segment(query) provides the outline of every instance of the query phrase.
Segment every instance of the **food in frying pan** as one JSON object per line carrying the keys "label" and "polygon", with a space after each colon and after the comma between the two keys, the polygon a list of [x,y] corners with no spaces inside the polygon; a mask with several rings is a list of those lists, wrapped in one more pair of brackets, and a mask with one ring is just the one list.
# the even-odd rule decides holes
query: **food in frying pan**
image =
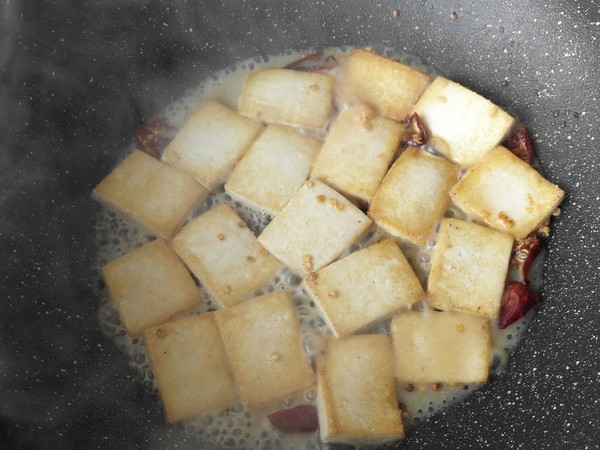
{"label": "food in frying pan", "polygon": [[320,443],[375,444],[403,438],[406,428],[486,382],[490,373],[500,371],[531,314],[526,314],[538,301],[541,238],[549,232],[549,221],[564,193],[536,172],[530,137],[511,115],[474,92],[435,73],[413,57],[384,49],[338,49],[299,57],[291,53],[228,70],[137,131],[138,145],[94,190],[93,196],[105,205],[98,228],[102,272],[109,300],[101,306],[102,327],[130,353],[147,389],[160,393],[168,422],[183,422],[202,438],[227,447],[319,448]]}

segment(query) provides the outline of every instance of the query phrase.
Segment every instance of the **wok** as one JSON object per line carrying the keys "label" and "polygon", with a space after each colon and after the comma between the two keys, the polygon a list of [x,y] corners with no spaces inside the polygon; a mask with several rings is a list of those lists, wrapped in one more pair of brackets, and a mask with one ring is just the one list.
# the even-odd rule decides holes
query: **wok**
{"label": "wok", "polygon": [[278,53],[287,48],[305,49],[314,46],[384,44],[418,55],[450,77],[511,110],[530,128],[544,175],[568,192],[553,232],[545,272],[542,306],[505,371],[469,398],[415,428],[399,446],[406,449],[477,448],[549,448],[578,449],[599,447],[600,313],[596,273],[600,268],[598,253],[600,186],[599,120],[600,74],[600,6],[591,0],[441,2],[432,0],[328,1],[185,1],[7,1],[0,4],[0,257],[0,448],[211,448],[210,444],[194,442],[180,427],[166,427],[158,399],[144,392],[123,352],[101,332],[98,322],[97,273],[93,270],[96,205],[89,198],[91,189],[117,161],[117,157],[131,142],[136,124],[149,118],[215,70],[252,56]]}

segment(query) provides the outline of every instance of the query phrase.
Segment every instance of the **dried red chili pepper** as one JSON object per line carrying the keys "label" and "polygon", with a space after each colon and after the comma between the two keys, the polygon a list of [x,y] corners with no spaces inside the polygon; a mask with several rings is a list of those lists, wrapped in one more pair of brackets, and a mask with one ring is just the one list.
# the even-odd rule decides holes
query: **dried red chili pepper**
{"label": "dried red chili pepper", "polygon": [[135,134],[136,134],[137,148],[158,159],[162,156],[162,153],[168,144],[172,139],[177,129],[170,125],[165,123],[161,117],[156,117],[147,122],[144,122],[137,126]]}
{"label": "dried red chili pepper", "polygon": [[515,247],[512,262],[519,270],[521,273],[523,281],[526,285],[529,285],[529,271],[535,259],[539,254],[542,248],[542,242],[535,232],[522,239]]}
{"label": "dried red chili pepper", "polygon": [[337,58],[333,55],[331,55],[325,58],[322,53],[303,55],[301,58],[285,66],[283,68],[301,71],[316,72],[322,72],[329,71],[335,68],[338,64]]}
{"label": "dried red chili pepper", "polygon": [[405,146],[420,146],[425,145],[428,141],[428,135],[426,129],[419,116],[415,111],[409,118],[404,121],[404,123],[407,128],[407,132],[404,136],[402,140],[401,144]]}
{"label": "dried red chili pepper", "polygon": [[532,142],[528,132],[524,126],[519,128],[515,129],[511,136],[510,136],[504,141],[503,145],[521,159],[530,164],[532,164],[534,157],[534,152]]}
{"label": "dried red chili pepper", "polygon": [[300,404],[292,408],[279,410],[267,416],[268,419],[275,428],[285,433],[307,432],[318,430],[318,419],[317,410],[314,405]]}
{"label": "dried red chili pepper", "polygon": [[498,325],[500,329],[505,329],[523,316],[540,301],[539,296],[531,288],[520,282],[513,281],[508,284],[502,307],[500,313],[498,321]]}

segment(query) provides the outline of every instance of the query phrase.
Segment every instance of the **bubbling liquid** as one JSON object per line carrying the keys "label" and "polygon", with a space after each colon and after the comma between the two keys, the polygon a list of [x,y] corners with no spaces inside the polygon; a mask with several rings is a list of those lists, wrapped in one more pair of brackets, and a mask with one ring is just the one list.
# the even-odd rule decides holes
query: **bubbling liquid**
{"label": "bubbling liquid", "polygon": [[[293,449],[315,450],[324,448],[316,433],[283,434],[271,426],[265,414],[299,404],[316,404],[316,390],[311,388],[260,413],[247,411],[239,404],[229,410],[203,416],[182,425],[185,431],[202,442],[210,442],[220,448]],[[180,128],[198,106],[208,99],[215,99],[236,110],[246,74],[254,70],[269,67],[282,67],[300,58],[302,54],[315,53],[315,49],[300,53],[289,50],[281,55],[250,59],[218,72],[166,108],[160,115],[170,124]],[[304,350],[314,368],[315,357],[321,350],[323,336],[332,334],[321,312],[302,286],[302,279],[284,267],[267,285],[255,292],[256,296],[283,289],[290,289],[300,323]],[[109,300],[104,284],[99,283],[96,294],[100,300],[98,313],[101,329],[128,357],[129,363],[137,373],[139,382],[149,394],[158,395],[155,379],[142,340],[130,338],[121,323],[118,312]],[[101,280],[100,269],[106,263],[151,241],[154,237],[104,207],[98,215],[95,230],[95,238],[98,249],[95,268]],[[476,390],[476,385],[445,386],[431,385],[402,385],[398,384],[398,397],[408,429]],[[518,343],[532,315],[528,314],[525,318],[505,330],[499,330],[495,320],[491,323],[493,342],[491,367],[493,374],[499,374],[506,366],[509,355]],[[209,196],[203,204],[189,215],[188,220],[221,203],[229,203],[257,236],[271,220],[269,216],[233,200],[222,188]],[[402,240],[395,239],[423,285],[427,285],[432,253],[436,243],[435,234],[423,248]],[[426,65],[417,57],[382,46],[375,46],[373,51],[386,57],[400,61],[432,76],[439,74],[436,70]],[[344,255],[390,237],[380,229],[373,229],[359,242],[347,250]],[[206,290],[199,284],[205,303],[196,309],[188,312],[184,316],[195,315],[218,309],[218,305]],[[539,290],[543,258],[539,257],[530,274],[534,288]],[[353,47],[321,49],[325,56],[334,54],[342,59]],[[453,206],[446,212],[445,216],[470,220],[459,208]],[[388,320],[362,332],[389,332],[390,324]],[[423,301],[415,305],[415,309],[427,310],[427,304]],[[435,154],[434,145],[425,149]]]}

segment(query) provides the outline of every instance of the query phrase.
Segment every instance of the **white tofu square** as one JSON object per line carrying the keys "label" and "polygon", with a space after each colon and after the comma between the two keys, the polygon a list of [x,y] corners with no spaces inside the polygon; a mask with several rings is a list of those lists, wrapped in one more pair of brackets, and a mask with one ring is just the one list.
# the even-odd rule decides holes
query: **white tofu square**
{"label": "white tofu square", "polygon": [[141,151],[135,150],[93,189],[92,197],[121,213],[125,215],[158,237],[169,238],[179,229],[189,212],[206,198],[208,192],[189,175],[163,163]]}
{"label": "white tofu square", "polygon": [[344,336],[386,319],[395,313],[410,306],[426,295],[416,275],[400,249],[393,240],[389,239],[353,253],[332,263],[316,272],[317,278],[310,278],[305,281],[308,290],[322,310],[335,336]]}
{"label": "white tofu square", "polygon": [[160,324],[194,307],[199,306],[203,302],[199,289],[183,263],[163,240],[155,240],[106,264],[102,269],[110,300],[118,309],[122,323],[131,337],[138,337],[145,328]]}
{"label": "white tofu square", "polygon": [[333,109],[333,90],[335,79],[332,75],[324,73],[308,72],[279,68],[271,68],[253,72],[247,78],[240,99],[239,110],[241,114],[268,122],[274,122],[292,126],[301,126],[311,128],[322,128],[328,123]]}
{"label": "white tofu square", "polygon": [[436,246],[434,250],[428,285],[429,303],[432,307],[444,310],[454,310],[479,314],[489,317],[497,317],[499,312],[512,250],[513,240],[511,235],[474,223],[456,219],[445,219],[441,222]]}
{"label": "white tofu square", "polygon": [[318,178],[336,189],[347,197],[356,201],[361,204],[369,203],[390,166],[405,130],[404,126],[398,122],[379,116],[369,107],[363,104],[357,104],[342,110],[332,124],[323,146],[314,163],[311,174],[311,178]]}
{"label": "white tofu square", "polygon": [[429,76],[403,64],[362,49],[357,49],[351,53],[341,68],[336,87],[336,103],[341,104],[354,103],[357,99],[373,106],[380,115],[396,120],[405,120],[410,113],[413,107],[432,80]]}
{"label": "white tofu square", "polygon": [[144,331],[144,342],[155,376],[158,388],[169,424],[194,418],[203,414],[222,411],[235,405],[237,398],[234,380],[230,370],[214,313],[205,313],[200,315],[167,323]]}
{"label": "white tofu square", "polygon": [[345,443],[353,445],[375,445],[404,437],[404,429],[398,403],[392,361],[393,353],[390,336],[386,334],[369,334],[349,336],[337,339],[325,336],[324,353],[317,361],[318,381],[318,415],[321,441],[327,443]]}
{"label": "white tofu square", "polygon": [[403,152],[390,169],[379,187],[371,204],[368,215],[379,226],[394,236],[404,238],[418,245],[424,245],[433,232],[451,203],[449,192],[458,177],[458,167],[444,158],[431,155],[424,151],[412,148],[408,148]]}
{"label": "white tofu square", "polygon": [[318,180],[311,179],[304,184],[285,207],[269,224],[258,237],[259,242],[277,258],[299,275],[307,275],[333,261],[348,247],[360,239],[372,223],[368,217],[348,200],[336,191]]}
{"label": "white tofu square", "polygon": [[183,126],[165,150],[162,157],[163,161],[189,173],[206,188],[212,191],[224,180],[236,163],[254,140],[263,126],[258,122],[243,116],[214,100],[209,100],[199,107]]}
{"label": "white tofu square", "polygon": [[280,263],[259,244],[255,236],[229,205],[222,204],[200,215],[185,226],[170,243],[172,247],[206,288],[213,298],[223,306],[231,306],[244,300],[271,279],[280,268]]}
{"label": "white tofu square", "polygon": [[270,294],[255,298],[231,308],[219,310],[216,315],[227,353],[238,387],[242,403],[247,409],[254,409],[271,404],[292,396],[313,385],[316,378],[310,366],[309,361],[302,348],[300,326],[289,291],[277,291]]}
{"label": "white tofu square", "polygon": [[396,374],[399,381],[410,383],[447,383],[451,384],[470,383],[484,384],[488,378],[491,361],[491,336],[489,319],[469,314],[453,312],[418,312],[414,311],[400,314],[394,317],[391,325],[395,356]]}
{"label": "white tofu square", "polygon": [[513,235],[516,240],[520,240],[538,228],[556,209],[564,197],[564,192],[557,186],[549,182],[533,168],[501,145],[486,154],[478,164],[469,170],[466,174],[451,190],[451,195],[455,203],[464,211],[492,227]]}
{"label": "white tofu square", "polygon": [[308,177],[312,163],[321,146],[321,141],[281,125],[272,124],[267,127],[251,146],[234,169],[225,185],[225,190],[233,197],[272,216],[280,212]]}
{"label": "white tofu square", "polygon": [[419,115],[432,137],[441,141],[446,145],[440,145],[435,148],[451,160],[462,166],[469,167],[473,165],[486,153],[500,143],[513,127],[515,123],[515,119],[496,105],[478,94],[459,84],[442,77],[437,77],[424,93],[415,106],[415,110]]}

